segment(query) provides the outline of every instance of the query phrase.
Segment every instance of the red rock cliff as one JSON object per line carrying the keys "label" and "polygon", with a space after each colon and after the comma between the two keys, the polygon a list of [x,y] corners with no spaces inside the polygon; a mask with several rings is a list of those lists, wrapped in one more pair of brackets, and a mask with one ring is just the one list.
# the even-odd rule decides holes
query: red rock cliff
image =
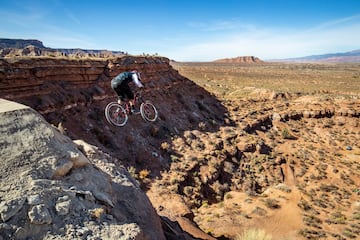
{"label": "red rock cliff", "polygon": [[[224,122],[225,108],[214,96],[188,79],[180,75],[176,70],[171,67],[167,58],[159,57],[127,57],[96,60],[85,60],[46,58],[29,58],[14,60],[0,59],[0,98],[4,98],[25,104],[40,112],[50,123],[57,126],[61,123],[67,135],[73,139],[84,139],[121,159],[126,166],[131,165],[141,169],[146,168],[156,175],[168,164],[166,159],[159,154],[160,145],[174,134],[178,135],[189,129],[208,128],[216,128]],[[110,86],[110,80],[120,72],[134,69],[140,70],[145,87],[144,97],[155,104],[159,112],[159,119],[151,124],[143,120],[138,116],[132,116],[125,127],[121,128],[112,126],[107,122],[104,116],[104,110],[107,103],[116,100],[116,95]]]}
{"label": "red rock cliff", "polygon": [[41,112],[50,112],[55,110],[54,107],[58,107],[84,103],[96,99],[103,99],[115,95],[110,88],[110,80],[120,72],[137,69],[142,73],[143,81],[149,89],[163,87],[178,81],[185,80],[169,64],[169,59],[160,57],[122,57],[120,58],[97,60],[78,60],[62,59],[40,58],[30,58],[15,60],[0,59],[0,97],[12,100],[18,100],[29,105],[37,110]]}

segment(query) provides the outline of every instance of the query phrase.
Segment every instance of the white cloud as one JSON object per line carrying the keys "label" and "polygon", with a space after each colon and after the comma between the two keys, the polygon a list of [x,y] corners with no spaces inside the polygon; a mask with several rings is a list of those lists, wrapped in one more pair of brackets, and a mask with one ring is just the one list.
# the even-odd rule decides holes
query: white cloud
{"label": "white cloud", "polygon": [[80,25],[81,22],[80,21],[72,12],[66,9],[64,10],[67,17],[74,23]]}

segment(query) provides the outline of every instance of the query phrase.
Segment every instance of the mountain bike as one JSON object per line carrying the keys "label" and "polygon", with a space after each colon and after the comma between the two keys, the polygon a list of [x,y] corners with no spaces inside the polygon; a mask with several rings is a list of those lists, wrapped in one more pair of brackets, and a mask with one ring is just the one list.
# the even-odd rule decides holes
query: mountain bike
{"label": "mountain bike", "polygon": [[124,126],[127,122],[130,115],[134,115],[141,114],[142,118],[146,121],[153,122],[157,120],[158,116],[158,112],[156,108],[150,101],[146,100],[142,97],[140,91],[134,94],[133,102],[135,110],[139,105],[139,112],[132,113],[129,101],[124,101],[120,104],[116,102],[111,102],[106,106],[105,110],[105,114],[107,121],[111,124],[119,127]]}

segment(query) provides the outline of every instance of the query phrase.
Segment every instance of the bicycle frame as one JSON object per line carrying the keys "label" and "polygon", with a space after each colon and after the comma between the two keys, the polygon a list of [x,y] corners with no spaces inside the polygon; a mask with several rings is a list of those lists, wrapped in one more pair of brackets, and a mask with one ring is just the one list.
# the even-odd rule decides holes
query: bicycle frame
{"label": "bicycle frame", "polygon": [[[141,103],[145,101],[142,98],[141,94],[138,92],[136,92],[133,99],[130,99],[133,101],[134,107],[139,103]],[[126,100],[125,102],[124,100],[125,109],[128,114],[129,114],[131,110],[130,105],[130,100]]]}

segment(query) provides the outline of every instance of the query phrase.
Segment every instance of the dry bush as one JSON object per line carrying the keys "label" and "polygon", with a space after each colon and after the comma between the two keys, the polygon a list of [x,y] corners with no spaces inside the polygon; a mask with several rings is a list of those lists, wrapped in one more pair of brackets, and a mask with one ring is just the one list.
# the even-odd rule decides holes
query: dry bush
{"label": "dry bush", "polygon": [[102,208],[96,208],[91,210],[90,209],[90,214],[92,218],[97,219],[99,219],[105,215],[105,210]]}
{"label": "dry bush", "polygon": [[299,235],[300,235],[306,238],[307,239],[322,239],[320,238],[326,239],[326,233],[322,231],[313,230],[305,228],[299,231]]}
{"label": "dry bush", "polygon": [[356,233],[354,233],[351,229],[347,228],[345,228],[342,233],[345,237],[352,239],[355,239],[356,237]]}
{"label": "dry bush", "polygon": [[198,125],[199,129],[203,131],[205,131],[207,127],[206,123],[204,122],[200,122]]}
{"label": "dry bush", "polygon": [[62,122],[59,122],[58,126],[57,127],[57,128],[61,134],[65,134],[67,129],[64,127]]}
{"label": "dry bush", "polygon": [[149,176],[151,172],[149,170],[145,169],[144,169],[140,171],[139,174],[138,173],[140,179],[143,180],[149,177]]}
{"label": "dry bush", "polygon": [[162,143],[161,144],[160,149],[166,152],[170,152],[171,151],[171,147],[169,143],[168,142],[164,142]]}
{"label": "dry bush", "polygon": [[281,133],[283,139],[287,139],[292,140],[296,139],[290,132],[287,128],[284,128]]}
{"label": "dry bush", "polygon": [[276,199],[267,198],[265,201],[265,206],[271,209],[279,209],[281,207]]}
{"label": "dry bush", "polygon": [[246,230],[242,233],[237,235],[235,239],[236,240],[272,240],[272,236],[268,234],[263,230],[259,229],[249,229],[247,230]]}
{"label": "dry bush", "polygon": [[291,192],[291,188],[285,184],[281,183],[282,184],[278,184],[275,188],[284,192],[289,193]]}
{"label": "dry bush", "polygon": [[307,215],[303,217],[303,221],[305,224],[305,225],[313,227],[320,229],[321,229],[321,226],[320,226],[322,223],[321,219],[313,215]]}
{"label": "dry bush", "polygon": [[132,166],[131,165],[128,169],[127,167],[127,170],[134,179],[137,179],[138,175],[136,173],[136,168]]}

